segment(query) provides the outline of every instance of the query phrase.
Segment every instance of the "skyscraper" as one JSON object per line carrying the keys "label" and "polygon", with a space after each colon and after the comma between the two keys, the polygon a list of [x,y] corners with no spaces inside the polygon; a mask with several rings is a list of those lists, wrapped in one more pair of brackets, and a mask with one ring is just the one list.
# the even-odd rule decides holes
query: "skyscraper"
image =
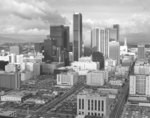
{"label": "skyscraper", "polygon": [[52,60],[52,40],[50,39],[46,39],[45,41],[44,39],[43,47],[44,51],[43,56],[44,54],[44,61],[47,62],[51,62]]}
{"label": "skyscraper", "polygon": [[111,41],[110,43],[109,41],[109,58],[113,59],[117,61],[117,64],[121,63],[120,62],[120,46],[119,42],[115,41]]}
{"label": "skyscraper", "polygon": [[145,45],[141,44],[139,45],[138,46],[138,60],[144,60],[145,58]]}
{"label": "skyscraper", "polygon": [[83,44],[82,37],[82,14],[80,13],[75,13],[73,16],[73,49],[74,61],[78,61],[78,60],[82,55],[82,42]]}
{"label": "skyscraper", "polygon": [[54,60],[55,61],[66,61],[67,63],[67,58],[69,62],[69,57],[67,53],[68,53],[69,49],[69,27],[67,26],[59,25],[57,26],[51,26],[50,29],[50,37],[52,41],[53,45],[52,44],[53,48],[53,55],[52,53]]}
{"label": "skyscraper", "polygon": [[109,44],[110,34],[110,30],[109,29],[101,28],[96,28],[92,30],[91,35],[91,47],[93,52],[97,51],[102,52],[105,58],[108,58],[109,56]]}
{"label": "skyscraper", "polygon": [[119,29],[119,24],[115,24],[114,23],[113,28],[117,30],[117,40],[115,40],[119,42],[119,31],[120,27]]}

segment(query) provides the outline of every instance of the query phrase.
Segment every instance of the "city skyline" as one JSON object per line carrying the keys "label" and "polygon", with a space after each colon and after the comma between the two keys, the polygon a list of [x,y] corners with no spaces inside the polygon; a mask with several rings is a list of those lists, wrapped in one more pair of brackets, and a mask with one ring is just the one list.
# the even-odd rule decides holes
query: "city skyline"
{"label": "city skyline", "polygon": [[[140,1],[132,0],[125,1],[121,0],[101,1],[103,0],[98,1],[98,0],[91,1],[83,0],[82,2],[77,0],[65,0],[61,1],[51,0],[30,0],[32,1],[23,0],[19,1],[19,0],[6,0],[0,2],[0,13],[1,17],[0,22],[0,27],[1,29],[0,34],[7,34],[7,36],[11,34],[15,35],[18,34],[33,35],[36,37],[39,37],[36,35],[45,35],[49,34],[49,25],[59,25],[64,24],[70,26],[70,31],[71,39],[72,41],[73,28],[73,24],[72,14],[77,11],[82,13],[83,17],[83,38],[87,44],[91,44],[88,42],[90,41],[89,30],[96,26],[101,27],[105,26],[110,27],[114,24],[119,24],[120,28],[121,40],[125,37],[131,42],[139,42],[143,38],[145,43],[149,38],[149,28],[150,30],[149,23],[150,15],[148,14],[150,10],[148,6],[149,0]],[[29,37],[29,39],[33,39],[33,37]],[[18,35],[17,36],[14,38],[18,38]]]}

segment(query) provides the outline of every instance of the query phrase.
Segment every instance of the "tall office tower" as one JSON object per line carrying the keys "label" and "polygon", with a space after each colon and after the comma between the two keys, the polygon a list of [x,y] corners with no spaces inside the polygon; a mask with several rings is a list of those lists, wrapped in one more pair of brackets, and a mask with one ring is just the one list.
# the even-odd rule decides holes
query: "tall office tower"
{"label": "tall office tower", "polygon": [[109,28],[110,33],[110,37],[109,41],[117,41],[118,33],[117,34],[117,29],[113,28]]}
{"label": "tall office tower", "polygon": [[104,69],[104,58],[103,53],[99,52],[93,52],[92,55],[92,61],[97,62],[99,62],[100,66],[99,70],[100,69]]}
{"label": "tall office tower", "polygon": [[74,61],[78,61],[78,60],[82,55],[82,42],[83,44],[82,37],[82,14],[80,13],[75,13],[73,16],[73,49]]}
{"label": "tall office tower", "polygon": [[60,25],[58,26],[51,26],[50,29],[50,38],[52,39],[53,45],[53,57],[55,61],[60,61],[58,62],[62,61],[60,62],[64,61],[67,62],[67,58],[69,62],[69,57],[67,53],[68,53],[69,49],[69,27],[67,26]]}
{"label": "tall office tower", "polygon": [[121,63],[120,62],[120,46],[119,42],[115,41],[111,41],[110,43],[109,41],[109,58],[113,59],[117,61],[117,64]]}
{"label": "tall office tower", "polygon": [[51,62],[52,60],[52,40],[51,39],[47,39],[45,40],[44,41],[43,47],[44,49],[44,54],[43,52],[44,57],[44,61],[47,62]]}
{"label": "tall office tower", "polygon": [[18,55],[20,54],[20,47],[16,45],[17,46],[10,46],[10,47],[9,50],[10,48],[10,53]]}
{"label": "tall office tower", "polygon": [[97,49],[97,43],[99,39],[99,28],[94,28],[96,29],[92,29],[91,34],[91,44],[92,52],[93,52],[97,51],[98,47]]}
{"label": "tall office tower", "polygon": [[97,29],[93,29],[91,33],[91,47],[93,52],[97,51],[102,52],[105,58],[108,58],[109,56],[109,44],[110,34],[110,30],[109,29],[105,29],[95,28]]}
{"label": "tall office tower", "polygon": [[141,44],[139,45],[138,46],[138,60],[144,60],[145,58],[145,45]]}
{"label": "tall office tower", "polygon": [[117,40],[115,40],[119,42],[119,31],[120,27],[119,29],[119,24],[115,24],[114,23],[113,28],[117,30]]}

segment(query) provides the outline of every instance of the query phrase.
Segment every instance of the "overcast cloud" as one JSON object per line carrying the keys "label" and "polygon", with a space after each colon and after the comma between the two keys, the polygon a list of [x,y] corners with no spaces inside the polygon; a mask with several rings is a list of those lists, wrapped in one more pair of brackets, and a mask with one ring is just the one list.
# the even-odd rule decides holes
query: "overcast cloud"
{"label": "overcast cloud", "polygon": [[137,33],[141,33],[148,34],[150,30],[150,0],[0,0],[0,33],[5,34],[30,34],[43,35],[49,34],[49,26],[52,25],[58,25],[62,24],[71,26],[71,32],[72,30],[72,16],[74,12],[80,12],[83,14],[84,34],[89,33],[90,29],[96,26],[100,26],[101,27],[106,26],[110,27],[114,24],[120,24],[121,30],[121,34],[125,35],[126,34],[133,33],[133,34]]}

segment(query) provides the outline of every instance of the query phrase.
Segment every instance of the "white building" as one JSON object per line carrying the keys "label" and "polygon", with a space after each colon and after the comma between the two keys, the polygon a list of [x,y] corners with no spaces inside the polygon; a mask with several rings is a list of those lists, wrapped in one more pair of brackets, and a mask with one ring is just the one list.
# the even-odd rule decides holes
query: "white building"
{"label": "white building", "polygon": [[[88,61],[79,62],[81,61],[76,61],[72,63],[71,62],[71,66],[72,66],[74,70],[78,71],[81,70],[98,70],[100,65],[99,64],[98,62]],[[78,70],[76,70],[76,69],[77,69]]]}
{"label": "white building", "polygon": [[141,95],[150,96],[150,76],[148,75],[149,76],[145,75],[133,75],[131,76],[130,77],[129,90],[129,94],[132,95]]}
{"label": "white building", "polygon": [[88,73],[87,72],[87,77],[86,84],[92,86],[103,86],[105,83],[106,82],[108,81],[108,71],[92,71]]}
{"label": "white building", "polygon": [[146,95],[150,97],[150,76],[146,76]]}
{"label": "white building", "polygon": [[123,86],[123,82],[124,84],[123,80],[111,80],[108,82],[112,85],[117,86]]}
{"label": "white building", "polygon": [[117,64],[120,64],[120,46],[119,42],[115,41],[111,41],[110,43],[109,41],[109,58],[110,58],[117,61]]}
{"label": "white building", "polygon": [[109,56],[109,46],[110,32],[111,29],[105,28],[94,28],[93,30],[92,28],[91,35],[92,41],[91,42],[92,50],[94,51],[98,51],[103,53],[105,58],[108,58]]}
{"label": "white building", "polygon": [[70,87],[72,86],[78,82],[78,73],[74,72],[69,72],[65,73],[57,74],[57,84],[58,86],[62,86],[63,88],[63,86]]}
{"label": "white building", "polygon": [[26,93],[22,91],[21,92],[17,91],[14,91],[10,92],[6,94],[1,96],[1,101],[5,102],[9,101],[7,102],[22,102],[27,98],[29,98],[27,97],[31,94],[27,93]]}

